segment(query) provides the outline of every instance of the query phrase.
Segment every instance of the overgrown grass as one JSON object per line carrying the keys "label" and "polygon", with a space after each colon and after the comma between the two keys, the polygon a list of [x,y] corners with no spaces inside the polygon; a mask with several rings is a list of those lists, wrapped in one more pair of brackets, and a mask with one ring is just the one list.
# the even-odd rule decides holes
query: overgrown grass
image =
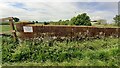
{"label": "overgrown grass", "polygon": [[11,40],[14,40],[10,37],[3,37],[2,40],[3,41],[2,46],[2,62],[3,66],[7,65],[23,66],[57,66],[119,66],[119,52],[120,50],[118,48],[118,40],[120,40],[120,39],[116,38],[110,38],[96,39],[92,40],[74,41],[68,41],[66,40],[61,42],[59,41],[34,41],[36,42],[30,41],[24,41],[21,43],[15,43]]}
{"label": "overgrown grass", "polygon": [[0,66],[2,63],[2,37],[0,37]]}

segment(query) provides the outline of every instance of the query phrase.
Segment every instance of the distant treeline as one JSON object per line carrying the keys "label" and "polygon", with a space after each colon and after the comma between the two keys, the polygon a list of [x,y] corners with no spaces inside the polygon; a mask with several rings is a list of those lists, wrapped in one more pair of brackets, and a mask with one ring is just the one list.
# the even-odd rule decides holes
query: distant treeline
{"label": "distant treeline", "polygon": [[85,13],[81,14],[80,14],[74,17],[69,20],[60,20],[57,22],[48,22],[48,23],[46,22],[45,25],[47,23],[47,24],[50,23],[48,24],[57,25],[82,25],[91,26],[91,21],[89,16]]}
{"label": "distant treeline", "polygon": [[0,25],[9,25],[9,22],[0,22]]}
{"label": "distant treeline", "polygon": [[81,13],[83,14],[80,14],[74,17],[69,20],[60,20],[56,22],[52,21],[48,22],[44,22],[32,21],[33,23],[37,23],[47,25],[82,25],[91,26],[91,22],[90,17],[85,13]]}
{"label": "distant treeline", "polygon": [[[80,15],[75,16],[68,20],[60,20],[56,22],[54,21],[44,22],[32,21],[35,23],[47,25],[83,25],[90,26],[94,24],[97,25],[105,25],[110,24],[106,22],[108,21],[104,19],[100,19],[92,21],[91,22],[90,16],[87,15],[87,13],[81,13],[83,14],[78,14]],[[111,22],[111,25],[119,26],[120,24],[119,20],[120,22],[120,15],[116,15],[113,19],[114,20],[112,24]]]}

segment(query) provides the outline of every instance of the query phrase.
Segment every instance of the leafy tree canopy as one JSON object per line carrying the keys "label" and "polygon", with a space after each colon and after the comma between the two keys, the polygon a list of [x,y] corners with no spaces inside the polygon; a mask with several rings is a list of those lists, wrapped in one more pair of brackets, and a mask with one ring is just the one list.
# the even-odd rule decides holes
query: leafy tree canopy
{"label": "leafy tree canopy", "polygon": [[74,17],[71,19],[71,23],[75,25],[84,25],[91,26],[91,21],[89,16],[85,13],[81,14],[77,15],[79,16]]}
{"label": "leafy tree canopy", "polygon": [[120,25],[120,15],[117,15],[113,18],[115,22],[117,25]]}

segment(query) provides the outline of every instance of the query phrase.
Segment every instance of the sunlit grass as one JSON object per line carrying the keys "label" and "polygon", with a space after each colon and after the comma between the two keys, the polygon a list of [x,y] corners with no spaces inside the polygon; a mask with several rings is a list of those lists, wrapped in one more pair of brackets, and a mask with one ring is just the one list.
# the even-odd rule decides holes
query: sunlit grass
{"label": "sunlit grass", "polygon": [[11,30],[10,25],[0,25],[0,32],[6,32]]}

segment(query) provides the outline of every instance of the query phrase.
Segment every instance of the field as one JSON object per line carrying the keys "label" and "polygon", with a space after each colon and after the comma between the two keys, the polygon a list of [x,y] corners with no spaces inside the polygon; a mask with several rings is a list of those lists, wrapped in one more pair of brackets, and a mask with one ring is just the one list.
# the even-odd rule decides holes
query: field
{"label": "field", "polygon": [[10,31],[10,26],[8,25],[0,25],[0,30],[1,28],[0,32],[3,32]]}
{"label": "field", "polygon": [[101,27],[110,27],[114,28],[115,26],[115,28],[120,26],[111,25],[111,24],[104,25],[100,24],[102,25],[93,24],[92,26]]}
{"label": "field", "polygon": [[[20,42],[13,42],[13,38],[11,36],[9,37],[4,37],[3,35],[2,40],[2,65],[4,66],[8,65],[6,66],[115,66],[119,67],[119,52],[120,50],[118,49],[119,43],[120,38],[113,38],[109,37],[105,38],[98,39],[100,38],[94,39],[84,39],[80,41],[76,41],[66,40],[60,41],[54,40],[48,41],[44,40],[36,41],[35,40],[29,41],[28,40]],[[5,26],[2,27],[6,28],[1,31],[7,31],[9,28]]]}
{"label": "field", "polygon": [[[4,34],[3,33],[10,35],[8,34],[11,34],[11,30],[10,25],[0,25],[0,34]],[[1,37],[0,39],[1,41]]]}

